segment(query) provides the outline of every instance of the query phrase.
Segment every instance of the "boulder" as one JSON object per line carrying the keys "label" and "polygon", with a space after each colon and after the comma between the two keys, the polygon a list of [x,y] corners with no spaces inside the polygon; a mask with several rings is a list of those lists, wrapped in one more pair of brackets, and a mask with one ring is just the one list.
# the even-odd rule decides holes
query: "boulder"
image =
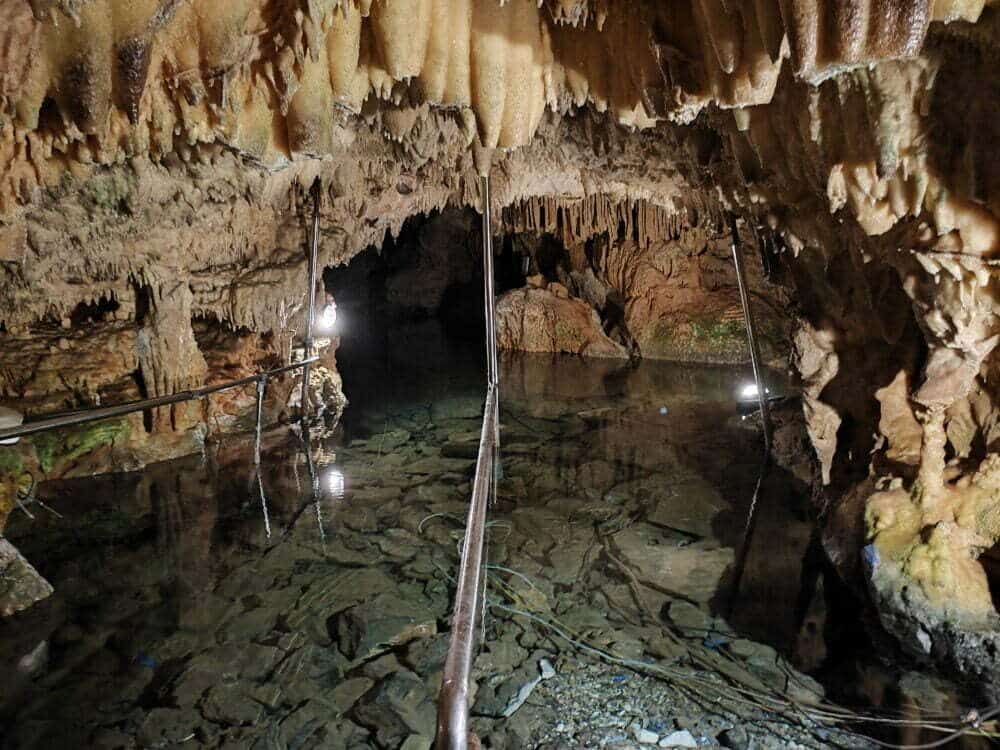
{"label": "boulder", "polygon": [[581,300],[558,296],[548,289],[527,287],[510,291],[500,297],[496,305],[498,346],[502,349],[532,352],[552,352],[576,354],[589,357],[628,358],[628,353],[624,347],[609,338],[602,329],[600,319],[595,311]]}

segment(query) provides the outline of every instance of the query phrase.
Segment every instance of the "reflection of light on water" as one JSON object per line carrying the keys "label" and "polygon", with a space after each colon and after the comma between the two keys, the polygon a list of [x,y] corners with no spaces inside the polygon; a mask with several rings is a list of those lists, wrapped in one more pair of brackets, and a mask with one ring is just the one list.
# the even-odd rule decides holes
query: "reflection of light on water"
{"label": "reflection of light on water", "polygon": [[332,467],[327,469],[324,475],[324,485],[328,494],[334,498],[341,499],[344,497],[345,489],[345,479],[343,473],[335,468]]}
{"label": "reflection of light on water", "polygon": [[[756,400],[758,397],[758,389],[756,383],[749,383],[742,386],[739,392],[739,401],[747,401]],[[765,387],[764,391],[767,396],[770,397],[770,389]]]}

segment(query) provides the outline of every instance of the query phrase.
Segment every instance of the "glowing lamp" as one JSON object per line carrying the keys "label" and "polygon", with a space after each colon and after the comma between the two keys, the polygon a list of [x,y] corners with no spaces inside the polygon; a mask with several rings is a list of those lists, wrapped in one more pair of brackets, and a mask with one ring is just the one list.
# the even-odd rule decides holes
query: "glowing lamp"
{"label": "glowing lamp", "polygon": [[319,331],[327,333],[333,332],[335,328],[337,320],[337,308],[335,302],[331,302],[324,306],[316,321],[316,326]]}

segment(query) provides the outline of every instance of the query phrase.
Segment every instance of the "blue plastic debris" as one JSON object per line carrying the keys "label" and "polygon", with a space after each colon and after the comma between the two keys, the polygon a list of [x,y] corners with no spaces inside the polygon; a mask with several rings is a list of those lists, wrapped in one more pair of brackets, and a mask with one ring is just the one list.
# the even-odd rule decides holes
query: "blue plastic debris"
{"label": "blue plastic debris", "polygon": [[613,683],[618,684],[625,682],[627,680],[627,676],[622,674],[617,674],[619,675],[615,675],[611,678]]}
{"label": "blue plastic debris", "polygon": [[729,642],[728,639],[717,634],[709,633],[703,640],[702,645],[710,649],[715,650]]}
{"label": "blue plastic debris", "polygon": [[874,575],[880,562],[878,550],[874,543],[870,543],[863,548],[862,553],[863,562],[870,575]]}
{"label": "blue plastic debris", "polygon": [[135,658],[135,662],[141,666],[155,670],[158,666],[157,661],[151,656],[143,652],[139,652]]}
{"label": "blue plastic debris", "polygon": [[660,734],[662,734],[674,727],[673,721],[669,721],[661,719],[656,719],[651,721],[647,724],[646,728],[653,732]]}

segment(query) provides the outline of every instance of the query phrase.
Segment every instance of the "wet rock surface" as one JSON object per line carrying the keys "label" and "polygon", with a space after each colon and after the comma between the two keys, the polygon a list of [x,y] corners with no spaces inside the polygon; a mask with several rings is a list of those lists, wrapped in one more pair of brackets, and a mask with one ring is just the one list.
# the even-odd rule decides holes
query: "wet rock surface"
{"label": "wet rock surface", "polygon": [[[265,454],[264,471],[255,479],[250,463],[217,457],[173,462],[133,475],[62,485],[44,498],[53,512],[15,518],[10,530],[23,550],[52,549],[43,572],[57,587],[53,597],[0,625],[0,663],[18,677],[0,690],[3,748],[93,747],[428,748],[433,738],[453,587],[473,464],[454,447],[475,444],[482,376],[471,366],[447,380],[402,381],[392,398],[353,397],[344,436],[312,444],[308,461],[299,440],[278,444]],[[727,588],[737,534],[756,473],[757,435],[731,423],[732,371],[578,369],[579,361],[530,360],[505,363],[501,478],[488,532],[489,602],[484,641],[474,667],[473,727],[487,748],[692,747],[863,747],[867,741],[826,724],[732,698],[728,686],[751,680],[757,695],[791,695],[811,703],[822,699],[822,688],[794,669],[784,652],[736,633],[718,613]],[[729,456],[725,474],[716,469],[720,449]],[[312,495],[311,464],[319,492]]]}
{"label": "wet rock surface", "polygon": [[52,591],[52,587],[18,551],[9,541],[0,537],[0,616],[5,617],[29,607],[36,602],[48,596]]}

